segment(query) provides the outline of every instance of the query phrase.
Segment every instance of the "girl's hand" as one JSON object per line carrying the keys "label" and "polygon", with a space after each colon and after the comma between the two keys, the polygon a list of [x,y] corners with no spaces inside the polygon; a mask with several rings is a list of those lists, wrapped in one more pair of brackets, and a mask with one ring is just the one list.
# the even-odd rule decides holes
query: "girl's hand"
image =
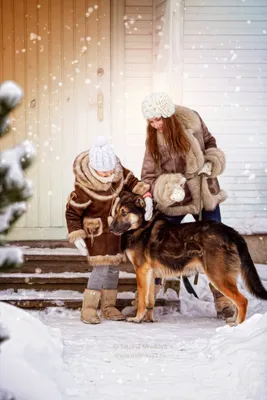
{"label": "girl's hand", "polygon": [[85,242],[83,238],[79,238],[74,241],[74,244],[80,253],[80,254],[84,256],[88,256],[89,255]]}
{"label": "girl's hand", "polygon": [[145,211],[145,217],[144,215],[145,221],[149,221],[152,217],[153,213],[153,201],[151,197],[148,196],[144,198],[145,204],[146,204]]}

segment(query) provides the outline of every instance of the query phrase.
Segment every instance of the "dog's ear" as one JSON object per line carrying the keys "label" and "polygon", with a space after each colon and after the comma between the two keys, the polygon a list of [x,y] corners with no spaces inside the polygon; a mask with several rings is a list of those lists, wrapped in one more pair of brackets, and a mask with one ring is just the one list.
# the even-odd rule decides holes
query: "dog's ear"
{"label": "dog's ear", "polygon": [[125,190],[121,192],[119,196],[120,198],[120,200],[122,200],[129,197],[130,192]]}
{"label": "dog's ear", "polygon": [[146,206],[146,204],[143,198],[139,196],[135,199],[135,205],[139,208],[145,208]]}

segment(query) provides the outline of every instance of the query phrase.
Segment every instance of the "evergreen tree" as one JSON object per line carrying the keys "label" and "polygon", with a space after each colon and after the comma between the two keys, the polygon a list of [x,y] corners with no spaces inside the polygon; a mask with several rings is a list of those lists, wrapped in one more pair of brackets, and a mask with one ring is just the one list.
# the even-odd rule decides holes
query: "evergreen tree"
{"label": "evergreen tree", "polygon": [[[23,172],[32,162],[34,157],[34,149],[32,145],[29,141],[25,141],[11,149],[0,152],[0,272],[12,267],[21,266],[23,259],[21,250],[15,247],[9,246],[5,246],[4,237],[10,230],[13,225],[26,210],[26,200],[31,196],[32,192],[30,182],[25,179]],[[8,133],[9,127],[8,115],[17,105],[23,97],[22,91],[18,85],[11,81],[6,81],[0,85],[0,139]],[[14,400],[14,396],[0,388],[0,400]],[[8,339],[8,333],[0,324],[0,344],[4,341]]]}

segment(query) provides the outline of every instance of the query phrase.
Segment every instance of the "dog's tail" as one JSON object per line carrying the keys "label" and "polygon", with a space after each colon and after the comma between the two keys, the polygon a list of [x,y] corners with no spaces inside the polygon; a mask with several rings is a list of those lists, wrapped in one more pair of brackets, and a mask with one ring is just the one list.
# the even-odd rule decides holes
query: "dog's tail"
{"label": "dog's tail", "polygon": [[235,232],[235,243],[237,247],[239,255],[241,262],[241,274],[244,281],[250,293],[256,297],[260,299],[267,300],[267,292],[262,283],[259,276],[251,257],[246,243],[242,236]]}

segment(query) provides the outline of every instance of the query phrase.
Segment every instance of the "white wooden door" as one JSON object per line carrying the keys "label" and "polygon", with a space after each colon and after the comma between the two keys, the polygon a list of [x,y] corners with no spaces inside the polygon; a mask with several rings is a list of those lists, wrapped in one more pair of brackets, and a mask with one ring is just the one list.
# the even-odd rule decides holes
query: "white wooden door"
{"label": "white wooden door", "polygon": [[3,45],[0,60],[0,80],[12,79],[21,85],[25,93],[22,106],[14,113],[13,130],[0,142],[1,148],[11,147],[24,139],[30,139],[37,148],[37,160],[27,175],[33,181],[34,195],[28,204],[28,211],[20,220],[10,236],[11,239],[53,239],[66,237],[65,218],[65,206],[68,195],[73,186],[72,164],[76,155],[90,147],[93,138],[100,133],[109,136],[110,132],[110,0],[64,0],[60,1],[38,0],[3,0],[0,4],[1,38]]}

